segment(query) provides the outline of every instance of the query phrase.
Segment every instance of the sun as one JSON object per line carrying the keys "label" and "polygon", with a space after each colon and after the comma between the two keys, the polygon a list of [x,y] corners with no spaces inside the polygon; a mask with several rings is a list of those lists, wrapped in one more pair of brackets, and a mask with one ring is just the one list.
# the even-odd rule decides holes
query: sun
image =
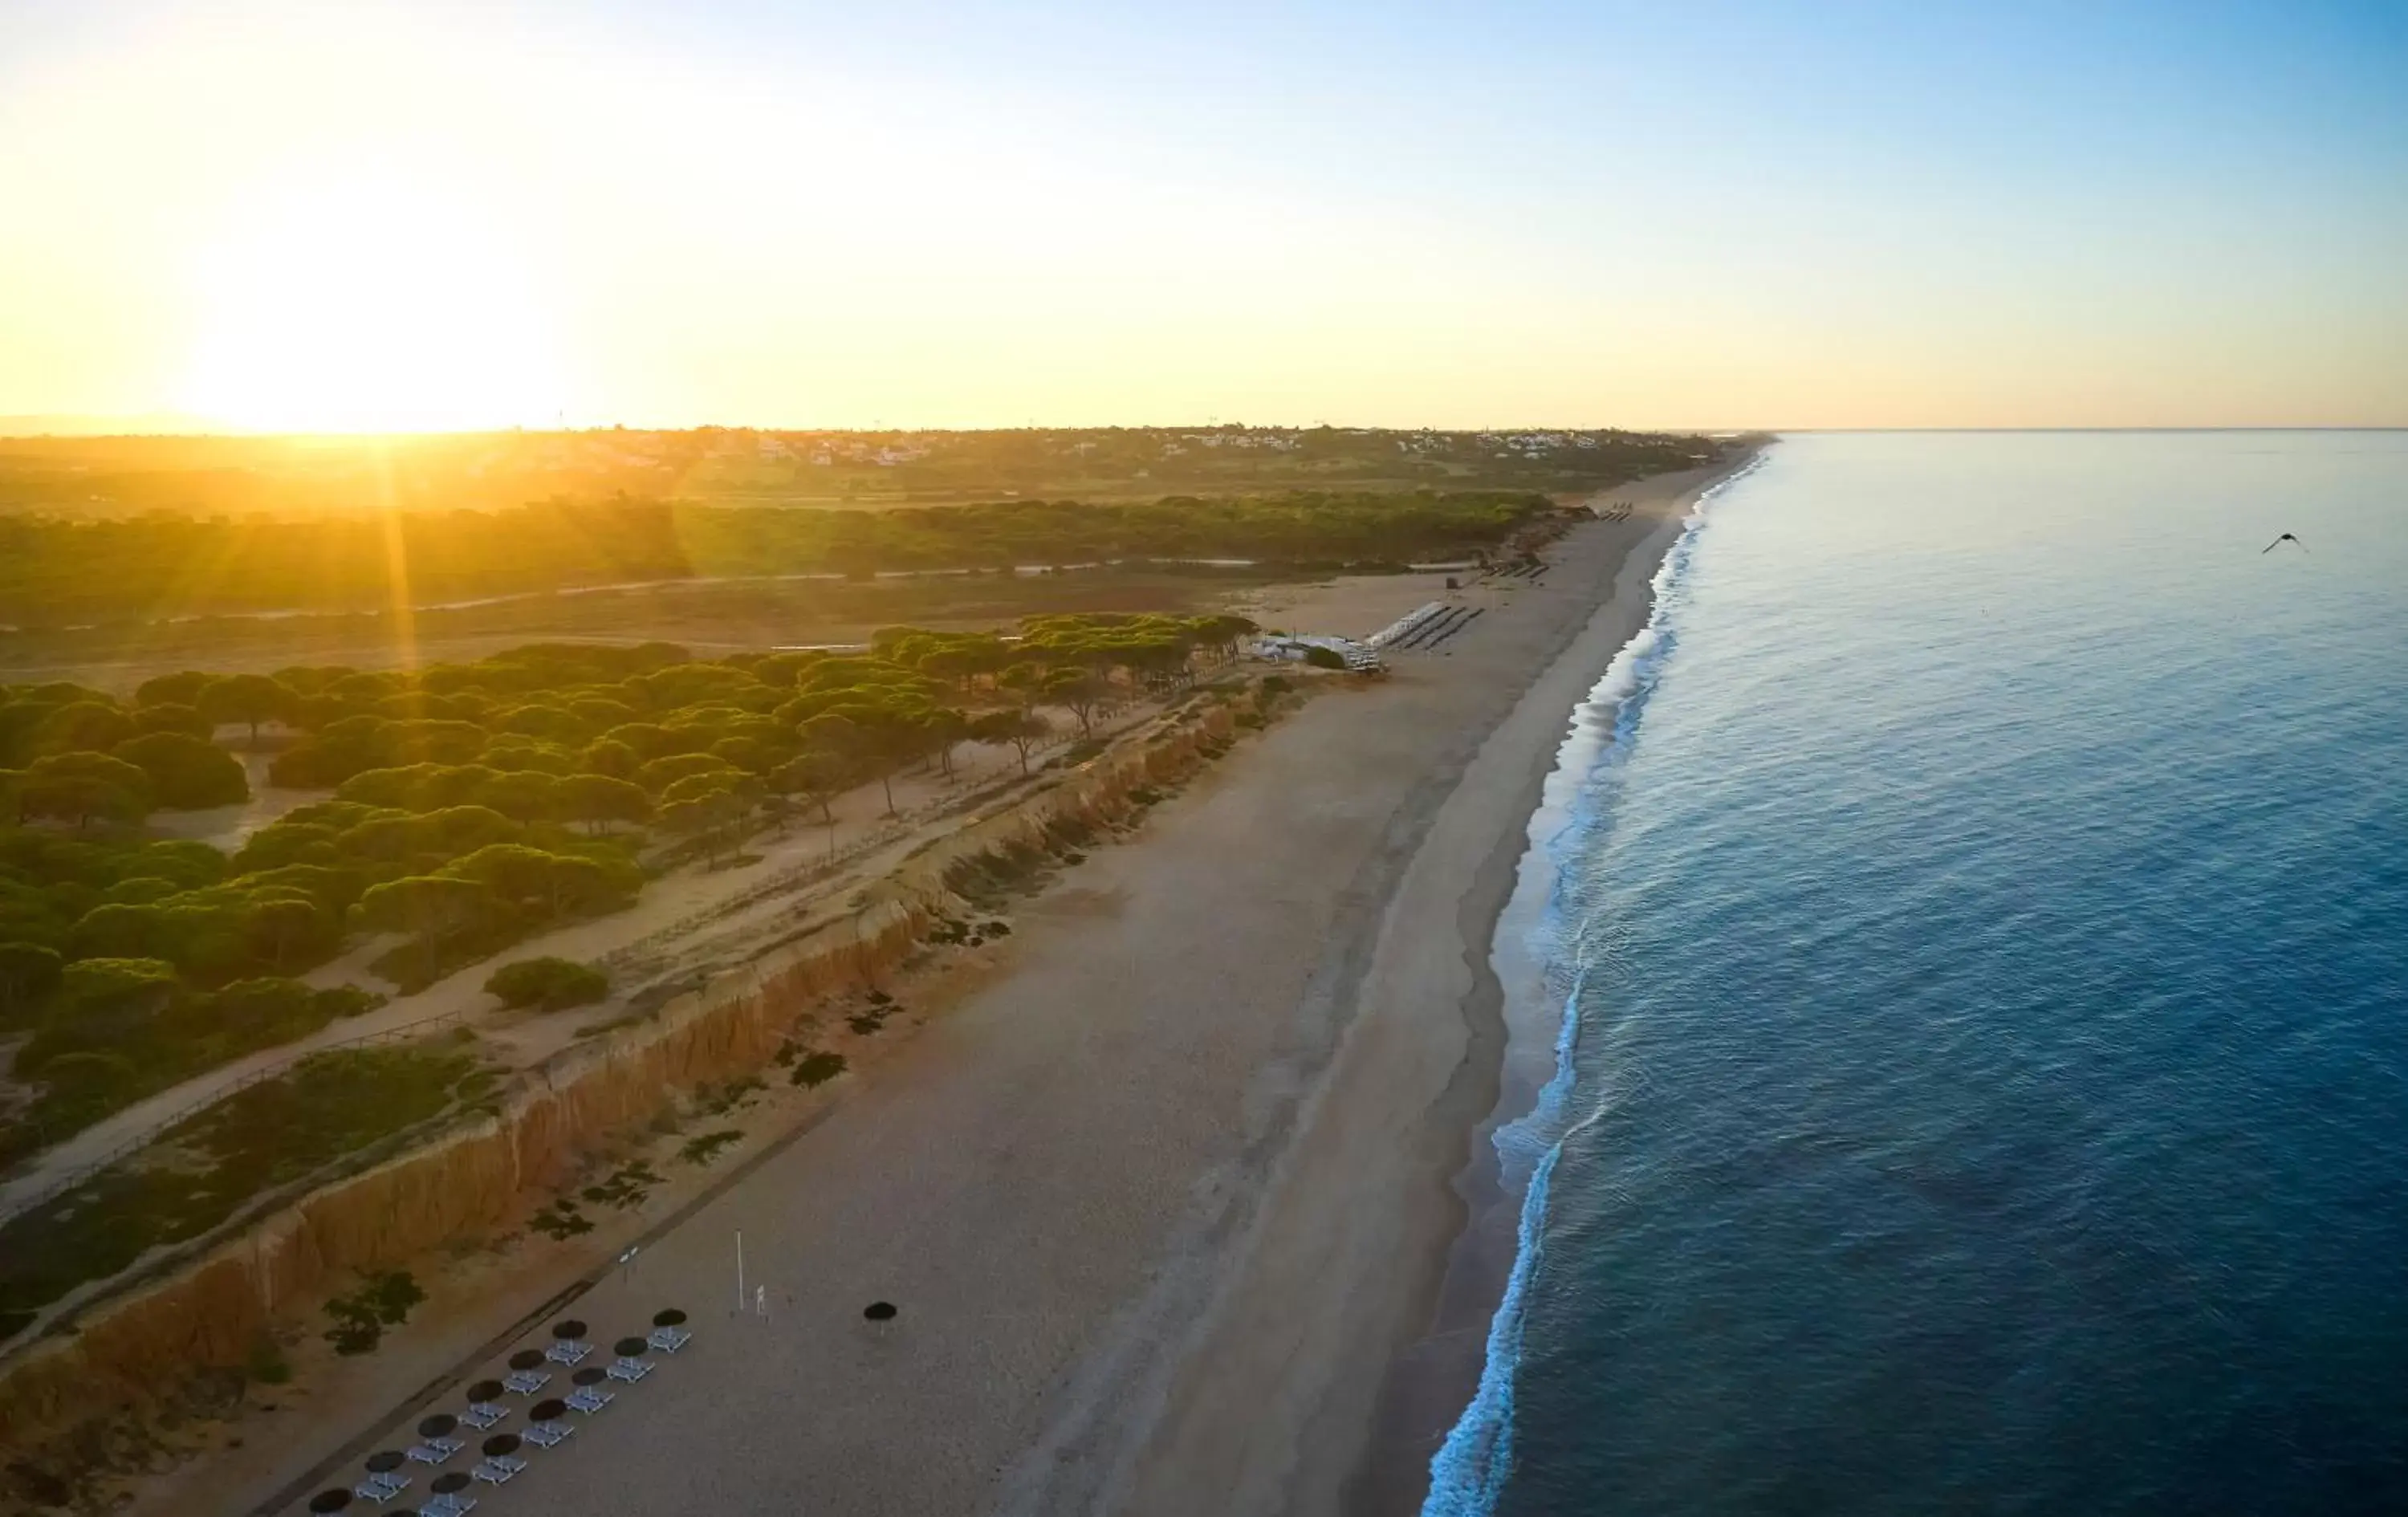
{"label": "sun", "polygon": [[257,431],[375,433],[478,429],[550,422],[562,404],[553,347],[533,272],[495,222],[455,196],[388,177],[328,176],[323,181],[283,188],[244,210],[198,261],[195,296],[199,313],[182,399],[187,411],[224,426]]}

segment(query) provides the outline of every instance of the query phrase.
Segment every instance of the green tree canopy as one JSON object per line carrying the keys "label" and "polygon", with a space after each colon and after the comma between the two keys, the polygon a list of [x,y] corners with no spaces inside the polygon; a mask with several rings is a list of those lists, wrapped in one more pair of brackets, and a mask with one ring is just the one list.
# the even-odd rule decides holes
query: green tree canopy
{"label": "green tree canopy", "polygon": [[551,1011],[597,1002],[609,995],[609,977],[598,969],[556,957],[539,957],[518,961],[496,969],[487,978],[482,988],[510,1008],[538,1007]]}
{"label": "green tree canopy", "polygon": [[43,817],[73,823],[79,831],[95,819],[130,823],[141,820],[153,807],[150,780],[144,771],[122,759],[96,752],[79,751],[49,755],[35,761],[13,784],[21,817]]}
{"label": "green tree canopy", "polygon": [[187,670],[148,679],[136,688],[136,704],[143,708],[164,706],[198,707],[201,692],[217,680],[217,676],[196,670]]}
{"label": "green tree canopy", "polygon": [[239,803],[249,798],[251,790],[241,763],[208,740],[179,732],[154,732],[119,743],[111,751],[114,756],[138,767],[148,777],[156,805],[162,809],[195,809]]}
{"label": "green tree canopy", "polygon": [[54,949],[28,942],[0,942],[0,1020],[14,1021],[59,984],[64,960]]}
{"label": "green tree canopy", "polygon": [[297,698],[290,688],[266,676],[242,672],[213,680],[200,688],[193,703],[204,716],[216,723],[247,725],[254,741],[263,723],[287,719],[296,708]]}
{"label": "green tree canopy", "polygon": [[559,814],[563,819],[582,823],[594,830],[613,822],[640,825],[650,820],[653,811],[651,798],[640,786],[622,779],[586,772],[561,779]]}

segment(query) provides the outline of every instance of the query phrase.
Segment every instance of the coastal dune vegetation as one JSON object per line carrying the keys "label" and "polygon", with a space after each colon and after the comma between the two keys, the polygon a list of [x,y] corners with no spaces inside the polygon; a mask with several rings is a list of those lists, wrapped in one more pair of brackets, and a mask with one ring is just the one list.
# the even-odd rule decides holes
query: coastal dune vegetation
{"label": "coastal dune vegetation", "polygon": [[[1037,746],[1059,731],[1085,733],[1107,705],[1182,687],[1204,666],[1229,662],[1253,624],[1240,617],[1031,617],[1011,636],[887,628],[860,650],[760,651],[705,661],[671,645],[527,645],[476,661],[402,671],[299,665],[270,675],[183,671],[145,680],[127,700],[68,681],[0,690],[0,1047],[9,1046],[13,1104],[0,1123],[0,1159],[17,1160],[190,1075],[371,1009],[382,995],[301,978],[332,964],[407,994],[550,927],[622,909],[663,869],[721,861],[760,829],[832,823],[835,796],[874,783],[891,811],[896,777],[916,767],[949,772],[963,743],[994,744],[1026,772]],[[154,812],[243,801],[250,785],[229,745],[274,744],[265,773],[275,788],[316,794],[229,846],[151,835]]]}
{"label": "coastal dune vegetation", "polygon": [[[1291,682],[1272,678],[1219,684],[1087,762],[973,813],[889,874],[809,915],[803,932],[746,969],[514,1072],[466,1028],[402,1046],[325,1052],[177,1125],[147,1148],[0,1224],[0,1340],[10,1355],[0,1381],[0,1425],[20,1439],[18,1467],[104,1502],[123,1476],[170,1467],[187,1450],[161,1441],[163,1428],[222,1412],[225,1396],[248,1385],[280,1387],[321,1372],[325,1356],[361,1352],[416,1300],[410,1272],[478,1238],[509,1251],[521,1228],[553,1238],[593,1230],[579,1206],[638,1206],[672,1162],[699,1168],[741,1136],[725,1118],[781,1066],[795,1087],[821,1085],[849,1066],[819,1038],[868,1036],[898,1005],[876,987],[939,949],[1010,930],[984,913],[1080,859],[1229,748],[1237,732],[1281,705]],[[524,978],[565,986],[556,962]]]}
{"label": "coastal dune vegetation", "polygon": [[206,518],[157,510],[128,519],[85,520],[45,510],[0,516],[0,602],[12,627],[26,632],[103,622],[287,611],[355,611],[601,585],[787,575],[866,578],[896,573],[982,572],[1137,561],[1241,561],[1311,570],[1398,568],[1409,561],[1473,555],[1556,508],[1543,494],[1500,491],[1356,493],[1317,491],[1212,499],[1173,496],[1137,504],[1033,500],[875,510],[740,508],[629,498],[521,505],[488,510],[347,512],[304,519]]}

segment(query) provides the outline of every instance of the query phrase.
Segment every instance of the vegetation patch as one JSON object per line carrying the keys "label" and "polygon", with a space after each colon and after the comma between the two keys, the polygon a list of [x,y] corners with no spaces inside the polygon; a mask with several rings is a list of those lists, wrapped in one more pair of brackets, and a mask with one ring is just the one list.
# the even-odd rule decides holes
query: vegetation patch
{"label": "vegetation patch", "polygon": [[43,1308],[85,1282],[116,1275],[152,1249],[198,1238],[227,1220],[243,1203],[476,1098],[493,1078],[455,1045],[337,1051],[307,1059],[283,1077],[242,1091],[172,1129],[150,1148],[0,1225],[0,1338],[21,1332]]}
{"label": "vegetation patch", "polygon": [[609,1206],[616,1209],[630,1209],[640,1206],[648,1199],[651,1188],[662,1183],[662,1178],[640,1159],[620,1166],[602,1181],[582,1188],[580,1198],[589,1204]]}
{"label": "vegetation patch", "polygon": [[708,1166],[727,1147],[741,1140],[744,1135],[738,1130],[724,1129],[700,1135],[685,1143],[680,1150],[680,1157],[686,1163],[699,1166]]}
{"label": "vegetation patch", "polygon": [[992,909],[1016,894],[1027,893],[1040,883],[1053,856],[1046,850],[1031,844],[1012,842],[985,852],[958,860],[946,870],[944,881],[948,889],[974,905]]}
{"label": "vegetation patch", "polygon": [[356,1355],[372,1352],[379,1344],[384,1328],[404,1324],[410,1310],[426,1299],[424,1291],[408,1272],[396,1270],[369,1275],[351,1294],[329,1298],[324,1309],[334,1324],[322,1335],[340,1355]]}
{"label": "vegetation patch", "polygon": [[554,1200],[530,1217],[529,1225],[537,1231],[555,1239],[563,1239],[594,1231],[594,1224],[584,1217],[575,1202],[566,1196]]}
{"label": "vegetation patch", "polygon": [[510,1008],[539,1008],[545,1010],[557,1010],[598,1002],[609,996],[609,978],[599,969],[557,957],[536,957],[506,965],[488,977],[482,988]]}
{"label": "vegetation patch", "polygon": [[765,1082],[752,1076],[734,1078],[720,1086],[706,1082],[697,1086],[695,1093],[695,1109],[702,1115],[717,1117],[743,1109],[757,1095],[767,1089]]}
{"label": "vegetation patch", "polygon": [[[629,907],[653,870],[682,859],[730,860],[762,829],[832,823],[835,796],[874,783],[893,811],[896,776],[924,766],[949,772],[958,745],[973,739],[1015,749],[1021,766],[1068,721],[1082,737],[1073,758],[1102,751],[1089,730],[1098,714],[1140,695],[1176,698],[1204,667],[1232,661],[1254,624],[1240,617],[1099,613],[1024,617],[1016,637],[887,626],[858,654],[797,650],[698,661],[673,645],[536,644],[408,671],[294,665],[270,674],[181,671],[145,681],[129,701],[71,682],[0,687],[0,1035],[27,1034],[11,1070],[36,1096],[0,1128],[0,1164],[39,1150],[150,1094],[254,1050],[292,1041],[373,1003],[365,990],[313,991],[297,977],[373,933],[393,937],[368,968],[408,994],[539,933]],[[249,836],[231,854],[199,842],[149,839],[138,829],[153,809],[241,799],[242,766],[213,743],[229,727],[249,740],[272,728],[285,740],[270,769],[277,785],[327,792]],[[537,960],[497,970],[487,986],[510,1005],[560,1009],[596,1000],[608,988],[579,966]],[[996,905],[1039,876],[1043,852],[1024,848],[964,866],[964,894]],[[1288,503],[1258,511],[1260,522],[1353,520],[1354,508]],[[1413,507],[1399,521],[1484,521],[1481,508]],[[1075,846],[1088,831],[1072,823],[1052,846]]]}
{"label": "vegetation patch", "polygon": [[794,1065],[789,1082],[799,1087],[810,1088],[819,1086],[845,1072],[848,1063],[842,1054],[816,1051],[800,1056]]}

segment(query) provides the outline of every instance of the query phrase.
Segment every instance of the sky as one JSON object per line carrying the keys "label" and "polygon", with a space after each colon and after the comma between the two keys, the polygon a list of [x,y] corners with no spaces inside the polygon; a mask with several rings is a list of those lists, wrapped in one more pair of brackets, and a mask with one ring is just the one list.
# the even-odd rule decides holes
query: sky
{"label": "sky", "polygon": [[393,430],[513,425],[1001,426],[1198,422],[1682,427],[2408,425],[2408,6],[2398,4],[1763,4],[934,5],[923,0],[480,1],[0,0],[0,414],[273,430]]}

